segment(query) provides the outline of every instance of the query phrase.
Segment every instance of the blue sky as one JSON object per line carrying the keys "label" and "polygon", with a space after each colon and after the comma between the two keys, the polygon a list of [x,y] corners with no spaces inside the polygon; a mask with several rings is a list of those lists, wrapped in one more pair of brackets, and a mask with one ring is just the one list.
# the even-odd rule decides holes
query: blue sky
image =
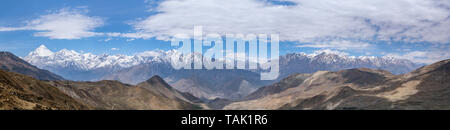
{"label": "blue sky", "polygon": [[349,0],[344,2],[320,0],[226,0],[208,0],[204,1],[192,0],[167,0],[161,1],[141,0],[10,0],[1,0],[0,5],[0,50],[12,52],[19,56],[24,56],[42,44],[55,51],[65,48],[78,51],[90,52],[96,54],[125,54],[130,55],[145,51],[159,49],[164,50],[175,49],[170,46],[168,39],[171,35],[178,33],[191,33],[194,26],[203,25],[205,33],[280,34],[280,54],[295,52],[313,53],[315,51],[325,51],[354,56],[387,56],[406,59],[422,63],[431,63],[436,61],[450,58],[449,47],[450,27],[450,5],[448,1],[397,0],[399,1],[381,0],[368,1],[362,0]]}
{"label": "blue sky", "polygon": [[[50,11],[59,10],[63,8],[87,8],[88,12],[87,15],[97,16],[105,19],[105,25],[95,29],[95,31],[104,32],[124,32],[131,31],[133,28],[126,23],[130,21],[147,16],[152,15],[152,13],[147,11],[149,7],[144,1],[136,0],[129,1],[117,0],[44,0],[30,0],[24,1],[10,0],[1,1],[0,8],[0,26],[6,27],[10,26],[15,27],[25,25],[24,21],[35,19],[42,15],[46,15]],[[24,30],[22,31],[16,31],[0,32],[0,45],[3,50],[10,51],[20,56],[24,56],[42,44],[46,45],[50,49],[55,51],[65,48],[80,51],[91,52],[96,54],[111,53],[118,53],[131,54],[137,52],[159,48],[160,49],[167,49],[171,46],[164,41],[150,39],[146,40],[138,39],[128,43],[126,38],[112,38],[115,39],[105,42],[109,37],[92,37],[72,40],[62,39],[50,39],[46,37],[34,37],[33,34],[37,31],[29,30]],[[120,51],[111,51],[111,48],[120,48]]]}

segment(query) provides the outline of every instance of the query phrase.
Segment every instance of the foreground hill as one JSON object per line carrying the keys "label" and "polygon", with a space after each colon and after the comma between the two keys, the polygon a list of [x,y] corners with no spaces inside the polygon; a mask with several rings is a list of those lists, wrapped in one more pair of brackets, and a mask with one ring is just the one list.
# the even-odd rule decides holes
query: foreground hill
{"label": "foreground hill", "polygon": [[30,76],[37,79],[42,80],[63,80],[63,78],[46,70],[43,70],[36,67],[30,64],[18,57],[11,53],[7,52],[0,52],[0,69],[5,71],[18,73]]}
{"label": "foreground hill", "polygon": [[[412,72],[402,75],[393,75],[386,71],[366,69],[352,69],[335,72],[321,71],[315,73],[306,79],[299,85],[281,92],[251,100],[236,102],[228,105],[223,109],[434,109],[450,109],[450,60],[445,60],[418,69]],[[291,80],[298,80],[294,78]]]}
{"label": "foreground hill", "polygon": [[244,98],[244,100],[250,100],[259,98],[273,94],[279,93],[290,88],[296,87],[297,86],[301,84],[307,78],[311,76],[311,74],[294,74],[290,76],[289,76],[286,78],[277,83],[270,85],[262,87],[256,91]]}
{"label": "foreground hill", "polygon": [[191,101],[194,98],[186,97],[166,84],[163,80],[158,80],[160,77],[153,77],[148,81],[137,86],[130,85],[115,81],[84,82],[62,81],[54,81],[50,83],[55,86],[67,94],[74,98],[92,106],[96,109],[117,110],[172,110],[195,109],[202,109],[202,106],[195,104],[195,100]]}
{"label": "foreground hill", "polygon": [[3,110],[50,110],[70,110],[91,109],[89,106],[79,102],[67,95],[62,92],[55,87],[45,82],[37,80],[31,77],[20,74],[13,73],[0,70],[0,109]]}
{"label": "foreground hill", "polygon": [[144,88],[149,91],[159,95],[160,96],[175,100],[180,100],[185,101],[191,103],[201,103],[202,101],[198,98],[188,93],[184,93],[177,90],[172,87],[167,83],[159,76],[155,75],[157,76],[154,76],[148,80],[144,82],[138,84],[137,87]]}

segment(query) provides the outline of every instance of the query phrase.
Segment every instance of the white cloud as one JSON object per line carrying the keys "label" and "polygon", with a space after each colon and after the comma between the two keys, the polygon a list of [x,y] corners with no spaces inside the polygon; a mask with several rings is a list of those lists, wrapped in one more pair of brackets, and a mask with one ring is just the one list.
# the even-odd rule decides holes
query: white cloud
{"label": "white cloud", "polygon": [[339,41],[324,42],[313,44],[307,44],[297,45],[297,47],[303,47],[320,48],[326,48],[342,50],[347,50],[351,49],[352,50],[356,50],[361,49],[359,50],[366,49],[367,49],[372,46],[371,44],[363,42],[357,42],[345,40],[341,40]]}
{"label": "white cloud", "polygon": [[203,25],[205,33],[217,33],[221,34],[230,33],[236,34],[263,33],[269,34],[274,33],[279,33],[282,41],[314,42],[333,39],[379,40],[392,41],[448,43],[450,40],[448,34],[450,34],[450,12],[448,7],[450,7],[450,2],[443,0],[373,0],[369,1],[365,0],[347,0],[343,1],[317,0],[282,0],[295,3],[295,5],[277,5],[268,3],[264,0],[209,0],[200,2],[197,0],[168,0],[160,3],[156,10],[160,13],[136,22],[134,26],[138,33],[134,34],[123,35],[121,36],[136,38],[149,38],[154,37],[167,40],[172,35],[181,33],[188,34],[192,34],[193,27],[197,25]]}
{"label": "white cloud", "polygon": [[164,54],[164,52],[160,50],[155,50],[157,51],[147,51],[136,54],[137,56],[146,57],[157,57],[162,55],[163,52]]}
{"label": "white cloud", "polygon": [[55,12],[51,12],[50,14],[43,15],[36,19],[29,21],[27,21],[25,26],[21,27],[0,27],[0,31],[12,31],[27,30],[31,30],[38,31],[33,35],[41,37],[47,37],[51,39],[78,39],[95,36],[102,35],[102,33],[93,32],[94,29],[103,25],[104,22],[102,18],[86,16],[87,10],[83,9],[72,9],[64,8]]}
{"label": "white cloud", "polygon": [[107,42],[108,42],[114,39],[110,37],[109,37],[107,38],[102,41]]}
{"label": "white cloud", "polygon": [[112,48],[109,50],[114,51],[119,51],[121,49],[117,48]]}
{"label": "white cloud", "polygon": [[413,61],[419,63],[423,63],[430,64],[438,61],[443,60],[450,58],[450,52],[446,51],[414,51],[403,54],[393,53],[386,54],[385,57],[391,57],[401,59],[405,59]]}
{"label": "white cloud", "polygon": [[130,39],[125,40],[128,42],[130,42],[136,40],[133,38]]}
{"label": "white cloud", "polygon": [[[155,37],[156,36],[151,34],[138,32],[136,33],[122,33],[114,32],[112,33],[104,33],[105,36],[112,37],[116,37],[129,38],[134,40],[135,39],[141,38],[143,39],[147,39]],[[163,39],[165,40],[166,40],[168,39]],[[158,39],[161,40],[162,40],[162,39]]]}
{"label": "white cloud", "polygon": [[0,32],[3,31],[14,31],[27,30],[27,27],[0,27]]}
{"label": "white cloud", "polygon": [[349,53],[348,53],[341,51],[334,50],[328,49],[324,49],[315,51],[311,54],[308,55],[312,56],[314,56],[324,53],[329,54],[333,54],[341,56],[349,56]]}

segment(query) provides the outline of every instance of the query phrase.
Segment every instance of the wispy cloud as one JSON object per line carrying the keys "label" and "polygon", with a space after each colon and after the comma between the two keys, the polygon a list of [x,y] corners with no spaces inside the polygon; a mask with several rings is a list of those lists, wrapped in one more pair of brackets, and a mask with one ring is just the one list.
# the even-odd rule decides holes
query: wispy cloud
{"label": "wispy cloud", "polygon": [[25,26],[19,27],[0,27],[0,31],[11,31],[30,30],[37,31],[33,36],[43,37],[47,37],[51,39],[78,39],[95,36],[101,35],[103,34],[94,32],[94,29],[103,25],[105,21],[101,18],[97,17],[86,16],[87,9],[76,9],[64,8],[57,11],[54,11],[48,14],[39,16],[39,18],[28,21],[25,22]]}
{"label": "wispy cloud", "polygon": [[17,31],[24,30],[28,30],[28,27],[0,27],[0,31]]}
{"label": "wispy cloud", "polygon": [[407,59],[415,62],[420,63],[430,64],[438,61],[447,59],[450,57],[450,53],[446,50],[447,51],[414,51],[408,52],[404,54],[392,53],[386,54],[385,57],[391,57],[401,59]]}
{"label": "wispy cloud", "polygon": [[322,42],[310,44],[305,44],[297,45],[297,47],[303,47],[320,48],[325,48],[341,50],[360,50],[367,49],[372,46],[371,44],[363,42],[355,41],[341,40],[337,40],[339,41]]}
{"label": "wispy cloud", "polygon": [[333,54],[341,56],[349,56],[349,53],[348,53],[341,51],[334,50],[328,49],[324,49],[315,51],[311,54],[309,54],[314,56],[317,55],[324,53],[329,54]]}

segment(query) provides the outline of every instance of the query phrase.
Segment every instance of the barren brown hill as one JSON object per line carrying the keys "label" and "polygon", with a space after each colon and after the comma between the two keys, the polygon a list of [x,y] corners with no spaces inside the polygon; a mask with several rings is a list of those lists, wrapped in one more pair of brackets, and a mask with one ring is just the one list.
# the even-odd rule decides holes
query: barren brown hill
{"label": "barren brown hill", "polygon": [[279,93],[287,89],[295,87],[301,84],[306,79],[312,75],[310,74],[294,74],[292,75],[291,75],[277,83],[270,85],[262,87],[257,90],[246,97],[245,100],[251,100],[259,98],[273,94],[278,93]]}
{"label": "barren brown hill", "polygon": [[90,109],[90,107],[79,102],[67,95],[62,92],[55,87],[45,82],[37,80],[31,77],[20,74],[13,73],[0,70],[0,109],[3,110],[71,110]]}
{"label": "barren brown hill", "polygon": [[430,109],[434,110],[445,109],[450,109],[450,60],[445,60],[440,62],[420,68],[410,73],[402,75],[392,75],[386,71],[366,69],[357,69],[345,70],[337,72],[329,72],[323,71],[314,73],[312,76],[304,80],[302,84],[279,93],[274,94],[253,100],[232,103],[224,108],[227,109]]}
{"label": "barren brown hill", "polygon": [[201,109],[201,106],[188,101],[187,99],[175,92],[172,88],[167,88],[171,86],[161,86],[167,84],[162,80],[155,80],[155,82],[149,84],[147,83],[143,83],[139,86],[135,86],[126,84],[116,81],[83,82],[63,81],[55,81],[51,83],[57,87],[64,92],[72,97],[92,106],[96,109],[117,110],[171,110],[194,109]]}
{"label": "barren brown hill", "polygon": [[191,103],[198,103],[202,102],[201,100],[194,96],[188,93],[184,93],[177,90],[172,87],[167,83],[159,76],[155,75],[157,76],[154,76],[148,80],[137,85],[137,87],[139,87],[147,89],[147,90],[164,97],[175,100],[180,100],[185,101]]}

